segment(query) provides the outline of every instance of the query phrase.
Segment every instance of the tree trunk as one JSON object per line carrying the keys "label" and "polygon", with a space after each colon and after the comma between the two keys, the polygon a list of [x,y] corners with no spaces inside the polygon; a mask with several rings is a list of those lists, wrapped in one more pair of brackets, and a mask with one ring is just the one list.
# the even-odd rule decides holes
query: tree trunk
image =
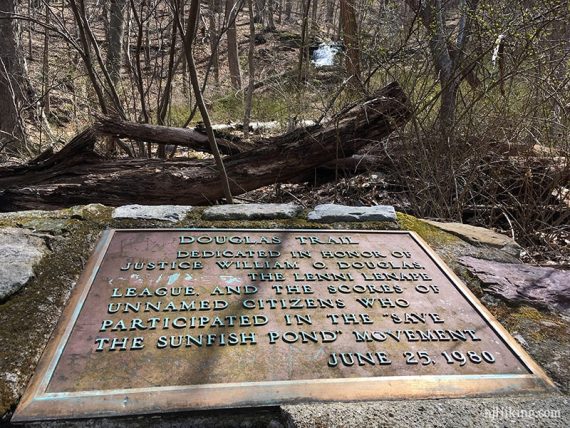
{"label": "tree trunk", "polygon": [[251,115],[253,99],[254,83],[254,76],[255,72],[254,61],[255,37],[254,11],[253,0],[248,0],[249,20],[250,20],[249,25],[250,32],[249,36],[248,57],[248,85],[245,96],[243,127],[244,137],[247,138],[249,134],[249,126]]}
{"label": "tree trunk", "polygon": [[73,13],[78,35],[82,48],[79,52],[83,61],[85,69],[89,77],[91,85],[96,93],[99,103],[101,111],[105,114],[108,112],[107,104],[105,99],[104,92],[96,73],[91,52],[89,41],[87,37],[83,23],[84,12],[74,0],[70,0],[69,3]]}
{"label": "tree trunk", "polygon": [[[175,58],[177,53],[177,33],[178,27],[173,19],[171,30],[171,37],[169,55],[169,60],[166,81],[163,94],[158,104],[157,121],[159,125],[166,125],[166,117],[168,112],[168,108],[171,102],[173,81],[176,73],[179,62],[175,62]],[[159,148],[159,156],[164,157],[164,150]]]}
{"label": "tree trunk", "polygon": [[0,0],[0,153],[3,149],[11,153],[16,153],[25,147],[25,131],[21,114],[29,100],[28,92],[31,88],[27,76],[25,60],[18,36],[18,21],[9,16],[16,12],[16,0]]}
{"label": "tree trunk", "polygon": [[342,23],[343,38],[347,53],[345,62],[347,73],[350,79],[349,83],[349,87],[357,90],[361,90],[362,86],[360,66],[360,53],[358,37],[357,21],[356,17],[355,0],[340,0],[340,12]]}
{"label": "tree trunk", "polygon": [[[49,117],[51,113],[50,94],[50,69],[49,65],[50,37],[50,32],[46,27],[44,37],[44,45],[42,63],[42,96],[43,114],[45,117]],[[49,8],[50,0],[45,0],[45,21],[48,26],[50,23],[50,6]]]}
{"label": "tree trunk", "polygon": [[219,174],[219,178],[224,195],[226,199],[226,203],[233,203],[233,199],[225,167],[216,140],[211,124],[208,111],[204,102],[199,83],[198,76],[195,64],[193,50],[193,44],[195,43],[198,24],[200,16],[200,0],[192,0],[190,6],[187,25],[186,34],[183,38],[184,42],[184,48],[190,73],[191,82],[197,105],[200,111],[207,134],[209,143],[215,160],[216,168]]}
{"label": "tree trunk", "polygon": [[553,108],[552,113],[552,123],[550,131],[550,136],[553,141],[563,141],[565,131],[568,136],[568,115],[563,111],[569,108],[563,104],[563,94],[568,94],[570,89],[570,81],[568,74],[568,61],[570,50],[570,2],[567,0],[562,1],[563,11],[560,17],[554,21],[552,30],[550,62],[555,70],[552,78],[555,89],[555,94],[560,94],[552,97]]}
{"label": "tree trunk", "polygon": [[292,6],[292,0],[285,0],[285,21],[288,22],[291,20]]}
{"label": "tree trunk", "polygon": [[283,0],[278,0],[278,3],[276,3],[277,9],[277,22],[278,24],[282,24],[283,5]]}
{"label": "tree trunk", "polygon": [[266,0],[254,0],[254,23],[261,23],[263,28],[265,26],[267,21],[266,16]]}
{"label": "tree trunk", "polygon": [[274,15],[274,4],[275,0],[266,0],[266,12],[267,20],[265,28],[266,31],[270,31],[271,32],[276,30],[276,28],[273,15]]}
{"label": "tree trunk", "polygon": [[318,10],[319,4],[318,0],[314,0],[312,7],[311,18],[311,26],[314,31],[312,32],[314,33],[318,33],[319,26],[318,21]]}
{"label": "tree trunk", "polygon": [[456,105],[457,93],[459,89],[459,79],[451,77],[447,78],[442,75],[440,77],[441,87],[441,97],[439,117],[440,127],[440,131],[443,139],[451,144],[454,139],[453,135],[454,131],[456,111]]}
{"label": "tree trunk", "polygon": [[211,56],[212,71],[214,76],[215,85],[219,85],[219,57],[218,40],[217,15],[219,11],[218,2],[220,0],[209,0],[209,37]]}
{"label": "tree trunk", "polygon": [[334,17],[334,13],[336,4],[336,0],[327,0],[326,15],[326,22],[330,24],[333,23]]}
{"label": "tree trunk", "polygon": [[139,11],[133,0],[131,0],[131,6],[134,18],[137,25],[137,40],[135,50],[136,83],[140,99],[141,113],[143,119],[146,124],[150,121],[150,117],[147,106],[147,95],[145,95],[141,55],[143,51],[144,23],[144,15],[146,4],[146,0],[142,0]]}
{"label": "tree trunk", "polygon": [[111,79],[116,87],[120,79],[121,68],[123,60],[123,42],[124,34],[125,12],[127,0],[110,0],[110,16],[108,32],[108,40],[107,65]]}
{"label": "tree trunk", "polygon": [[307,68],[306,64],[308,61],[309,48],[308,39],[308,22],[311,0],[303,0],[303,11],[301,35],[301,46],[299,52],[297,81],[298,85],[302,84],[306,81],[307,77]]}
{"label": "tree trunk", "polygon": [[236,9],[235,0],[226,0],[226,20],[228,24],[227,33],[227,39],[228,63],[232,87],[236,90],[240,90],[242,86],[241,81],[241,72],[240,68],[236,26],[235,21],[238,12]]}
{"label": "tree trunk", "polygon": [[[97,202],[114,206],[130,203],[161,204],[183,203],[196,205],[213,203],[224,195],[219,175],[212,160],[189,161],[182,159],[177,160],[105,159],[94,153],[95,131],[88,130],[77,137],[58,153],[40,163],[0,169],[0,188],[7,190],[0,192],[0,210],[35,209],[52,209],[79,204]],[[264,186],[293,179],[306,171],[336,159],[348,157],[372,141],[378,142],[407,121],[411,113],[407,98],[397,83],[392,83],[360,103],[347,107],[327,125],[298,130],[266,141],[261,147],[224,159],[230,181],[232,193],[236,195]]]}

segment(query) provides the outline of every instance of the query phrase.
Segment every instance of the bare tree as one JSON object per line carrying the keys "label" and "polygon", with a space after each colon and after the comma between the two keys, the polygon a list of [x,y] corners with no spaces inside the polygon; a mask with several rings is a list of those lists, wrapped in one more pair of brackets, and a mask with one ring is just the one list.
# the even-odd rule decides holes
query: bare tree
{"label": "bare tree", "polygon": [[245,98],[244,116],[243,123],[244,136],[247,138],[249,130],[249,126],[251,114],[254,88],[254,74],[255,70],[254,63],[255,33],[253,0],[248,0],[249,22],[249,27],[250,31],[249,35],[248,58],[248,72],[249,76],[248,85]]}
{"label": "bare tree", "polygon": [[123,45],[124,33],[125,13],[127,0],[110,0],[110,17],[108,31],[108,39],[107,66],[111,79],[115,86],[118,84],[119,80],[123,57]]}
{"label": "bare tree", "polygon": [[561,0],[562,12],[560,18],[554,20],[551,39],[551,43],[553,47],[550,51],[550,60],[555,72],[552,81],[555,87],[553,92],[558,95],[553,96],[553,107],[551,133],[552,138],[555,140],[563,136],[565,123],[569,123],[568,112],[570,105],[565,105],[563,98],[559,94],[568,94],[570,87],[570,80],[568,75],[568,59],[570,52],[570,4],[569,0]]}
{"label": "bare tree", "polygon": [[285,21],[289,21],[291,20],[292,6],[292,0],[285,0]]}
{"label": "bare tree", "polygon": [[241,5],[241,0],[226,0],[226,11],[225,13],[227,25],[227,40],[228,62],[232,87],[237,90],[241,89],[242,84],[241,81],[241,73],[237,40],[237,34],[235,18]]}
{"label": "bare tree", "polygon": [[346,67],[349,78],[349,87],[358,90],[362,89],[360,62],[360,52],[358,36],[358,32],[356,14],[356,0],[340,0],[340,17],[342,24],[342,28],[347,55],[346,56]]}
{"label": "bare tree", "polygon": [[[157,121],[159,125],[165,125],[167,113],[171,102],[173,85],[176,71],[180,61],[175,61],[177,52],[176,48],[177,43],[178,27],[176,24],[175,19],[172,20],[170,46],[168,66],[166,80],[163,93],[158,102]],[[157,155],[162,158],[166,157],[166,147],[163,145],[159,145],[157,151]]]}
{"label": "bare tree", "polygon": [[[210,145],[220,177],[220,181],[222,186],[227,203],[233,203],[228,177],[216,140],[212,127],[207,109],[202,95],[193,54],[193,44],[195,40],[200,14],[200,0],[191,0],[190,9],[188,15],[186,34],[183,38],[185,53],[190,72],[191,82],[196,99],[208,137]],[[178,21],[179,26],[181,21]]]}
{"label": "bare tree", "polygon": [[317,32],[316,29],[317,31],[319,27],[318,18],[318,14],[319,4],[318,0],[315,0],[312,5],[311,19],[312,23],[312,27],[315,31],[312,32]]}
{"label": "bare tree", "polygon": [[326,22],[330,24],[333,23],[334,17],[335,8],[336,4],[336,0],[327,0],[326,7],[326,16],[325,18]]}
{"label": "bare tree", "polygon": [[217,18],[221,8],[220,0],[209,0],[208,4],[209,6],[209,38],[212,60],[211,60],[215,83],[219,85],[219,61],[218,38],[218,22]]}
{"label": "bare tree", "polygon": [[307,77],[306,68],[307,70],[307,60],[309,48],[308,43],[308,32],[309,14],[312,0],[303,0],[302,3],[303,9],[301,35],[301,46],[299,51],[298,70],[297,77],[297,81],[299,85],[305,81]]}
{"label": "bare tree", "polygon": [[478,6],[479,0],[461,0],[459,6],[459,20],[456,39],[452,41],[446,25],[446,8],[441,0],[406,0],[407,4],[419,15],[428,34],[430,51],[437,73],[441,88],[439,120],[442,136],[446,141],[453,141],[453,129],[455,124],[456,102],[459,86],[463,79],[462,67],[467,45],[470,39],[475,12]]}
{"label": "bare tree", "polygon": [[266,12],[267,20],[264,28],[265,28],[266,31],[275,31],[276,27],[274,21],[274,12],[275,0],[266,0]]}
{"label": "bare tree", "polygon": [[11,16],[16,12],[16,0],[0,0],[0,133],[0,150],[4,147],[13,154],[24,148],[26,133],[21,115],[23,110],[29,102],[29,92],[31,88],[27,75],[25,61],[18,36],[18,21]]}
{"label": "bare tree", "polygon": [[[50,33],[47,27],[44,31],[44,41],[42,65],[42,98],[43,112],[46,117],[49,117],[51,109],[50,96],[50,60],[49,56],[50,46]],[[48,27],[50,23],[50,0],[45,0],[45,21]]]}
{"label": "bare tree", "polygon": [[146,95],[147,91],[145,91],[143,79],[143,73],[141,65],[141,55],[143,48],[144,26],[144,20],[143,15],[146,4],[146,0],[143,0],[138,8],[134,0],[130,0],[130,4],[133,18],[135,22],[137,31],[134,60],[134,64],[131,68],[132,73],[135,81],[140,102],[142,120],[146,123],[150,122],[150,117],[147,106]]}

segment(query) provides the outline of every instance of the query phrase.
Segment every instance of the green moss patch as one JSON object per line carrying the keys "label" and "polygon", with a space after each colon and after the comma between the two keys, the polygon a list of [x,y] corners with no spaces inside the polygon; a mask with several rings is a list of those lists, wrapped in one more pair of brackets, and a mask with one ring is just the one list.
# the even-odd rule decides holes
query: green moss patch
{"label": "green moss patch", "polygon": [[403,230],[407,230],[415,232],[430,245],[436,246],[436,247],[448,244],[453,244],[462,242],[460,239],[411,215],[397,212],[397,218]]}

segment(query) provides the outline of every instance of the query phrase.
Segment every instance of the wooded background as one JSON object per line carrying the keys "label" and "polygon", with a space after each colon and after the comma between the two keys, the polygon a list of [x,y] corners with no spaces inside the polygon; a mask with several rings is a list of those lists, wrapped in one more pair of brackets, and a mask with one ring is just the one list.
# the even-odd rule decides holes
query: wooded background
{"label": "wooded background", "polygon": [[[274,136],[283,132],[283,141],[309,141],[314,135],[325,136],[349,105],[366,105],[387,83],[398,81],[408,112],[396,115],[399,129],[390,135],[359,127],[360,138],[369,144],[334,156],[315,159],[298,176],[306,194],[318,194],[317,186],[330,179],[337,186],[326,198],[352,204],[395,203],[401,210],[428,217],[457,220],[495,227],[543,250],[568,251],[570,195],[568,155],[570,150],[569,116],[570,102],[570,13],[568,0],[402,0],[29,0],[0,0],[0,157],[5,163],[0,172],[0,210],[18,209],[17,198],[29,209],[42,200],[22,197],[22,189],[29,189],[30,182],[16,179],[49,164],[50,154],[87,128],[98,131],[92,135],[98,156],[143,165],[149,157],[166,168],[179,157],[209,157],[196,152],[214,153],[218,171],[225,155],[256,159],[246,153],[276,141],[270,136],[251,135],[257,122],[263,122]],[[312,52],[324,43],[339,49],[333,66],[315,67],[311,60]],[[304,199],[293,188],[285,194],[279,188],[254,196],[260,200]],[[65,183],[61,167],[57,181],[46,172],[44,182],[33,184],[45,187]],[[258,185],[292,181],[292,176],[280,173]],[[216,192],[199,203],[233,198],[228,192]],[[318,127],[294,134],[286,134],[309,122]],[[166,126],[170,129],[137,128],[136,124]],[[275,163],[284,157],[283,150],[271,152]],[[228,188],[252,189],[244,183],[230,183]],[[197,176],[188,173],[185,179],[196,184]],[[211,143],[216,136],[221,155]],[[220,125],[208,135],[209,124]],[[307,156],[319,157],[319,153],[307,151]],[[339,191],[348,182],[349,192]]]}

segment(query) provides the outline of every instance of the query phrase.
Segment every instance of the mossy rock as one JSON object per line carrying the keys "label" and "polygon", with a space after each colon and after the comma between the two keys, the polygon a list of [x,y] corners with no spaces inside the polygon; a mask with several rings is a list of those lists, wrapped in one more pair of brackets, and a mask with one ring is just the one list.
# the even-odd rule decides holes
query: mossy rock
{"label": "mossy rock", "polygon": [[539,363],[558,386],[563,393],[570,394],[570,373],[568,369],[568,361],[570,361],[570,322],[557,314],[539,310],[535,308],[527,306],[512,307],[501,301],[488,308],[515,338],[520,335],[525,342],[525,348],[535,360]]}
{"label": "mossy rock", "polygon": [[34,212],[23,214],[20,218],[13,216],[9,219],[4,218],[3,227],[7,223],[13,226],[27,225],[40,230],[53,225],[53,221],[64,221],[65,228],[50,228],[54,236],[47,238],[51,251],[44,256],[34,270],[35,276],[20,290],[0,306],[0,382],[3,386],[0,390],[0,416],[16,406],[18,395],[22,393],[57,322],[72,289],[104,227],[101,223],[72,219],[70,210],[60,210],[46,214]]}
{"label": "mossy rock", "polygon": [[398,221],[402,229],[415,232],[431,246],[440,247],[451,244],[457,244],[463,242],[462,240],[457,237],[427,223],[411,215],[399,212],[397,212]]}

